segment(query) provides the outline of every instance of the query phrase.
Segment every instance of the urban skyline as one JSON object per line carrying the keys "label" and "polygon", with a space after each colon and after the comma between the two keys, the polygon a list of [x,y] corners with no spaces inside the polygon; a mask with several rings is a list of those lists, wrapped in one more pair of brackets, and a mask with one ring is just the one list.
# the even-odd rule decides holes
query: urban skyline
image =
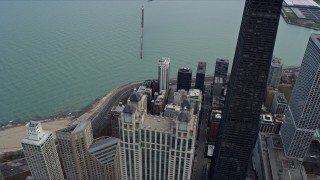
{"label": "urban skyline", "polygon": [[[196,76],[192,77],[192,68],[180,67],[177,73],[177,79],[169,79],[171,58],[160,58],[157,65],[158,73],[157,79],[129,83],[115,90],[99,100],[85,113],[75,119],[66,127],[56,131],[56,144],[51,133],[42,130],[41,123],[32,121],[27,124],[27,134],[21,142],[31,174],[26,179],[108,179],[112,180],[129,179],[166,179],[170,180],[181,179],[204,179],[231,179],[287,179],[293,177],[306,180],[306,174],[311,172],[310,163],[320,164],[320,153],[311,148],[315,144],[320,145],[320,132],[317,128],[320,122],[311,120],[319,118],[320,92],[319,88],[320,80],[320,35],[312,34],[310,38],[300,70],[283,68],[283,62],[279,67],[273,60],[280,60],[272,56],[278,26],[282,0],[274,0],[267,2],[260,0],[246,0],[231,75],[227,75],[229,60],[217,58],[214,76],[206,74],[207,63],[203,61],[198,62]],[[0,164],[0,180],[4,169],[8,168],[19,169],[16,164]],[[294,88],[291,96],[281,88],[285,86]],[[269,102],[269,108],[262,102]]]}

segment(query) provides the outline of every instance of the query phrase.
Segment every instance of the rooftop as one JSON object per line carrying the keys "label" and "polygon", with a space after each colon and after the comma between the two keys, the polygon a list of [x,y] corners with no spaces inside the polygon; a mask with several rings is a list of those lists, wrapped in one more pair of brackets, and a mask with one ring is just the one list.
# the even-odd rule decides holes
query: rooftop
{"label": "rooftop", "polygon": [[165,106],[165,110],[169,110],[170,109],[171,110],[180,111],[180,107],[181,108],[179,105],[173,104],[168,104]]}
{"label": "rooftop", "polygon": [[141,125],[142,128],[146,129],[150,129],[163,131],[167,131],[171,132],[171,127],[174,123],[172,119],[171,118],[163,117],[158,116],[146,115],[144,121]]}
{"label": "rooftop", "polygon": [[215,61],[217,62],[229,64],[229,60],[227,59],[219,59],[219,58]]}
{"label": "rooftop", "polygon": [[139,86],[138,90],[136,91],[139,93],[152,92],[152,89],[148,88],[145,86]]}
{"label": "rooftop", "polygon": [[56,131],[57,132],[75,133],[83,130],[87,127],[90,122],[91,124],[91,121],[89,120],[83,120],[85,121],[81,121],[77,124],[72,124],[60,130]]}
{"label": "rooftop", "polygon": [[271,115],[267,114],[263,114],[262,116],[261,114],[261,121],[265,123],[273,123],[273,117]]}
{"label": "rooftop", "polygon": [[214,80],[215,85],[216,83],[223,84],[223,78],[221,77],[215,77]]}
{"label": "rooftop", "polygon": [[278,67],[283,66],[282,59],[281,58],[273,57],[271,62],[271,66],[276,67]]}
{"label": "rooftop", "polygon": [[188,93],[189,97],[199,97],[201,95],[201,91],[198,89],[193,89],[188,91],[190,92]]}
{"label": "rooftop", "polygon": [[131,113],[131,114],[135,112],[136,110],[135,106],[131,104],[127,104],[124,109],[123,112],[124,113]]}
{"label": "rooftop", "polygon": [[118,138],[112,137],[101,137],[97,139],[93,142],[89,148],[89,152],[93,152],[99,149],[104,148],[115,145],[117,145],[117,144],[120,140]]}
{"label": "rooftop", "polygon": [[169,64],[170,62],[170,58],[166,57],[162,57],[159,61],[159,64]]}
{"label": "rooftop", "polygon": [[179,68],[178,72],[187,73],[192,73],[192,69],[183,67],[181,68]]}
{"label": "rooftop", "polygon": [[287,5],[294,6],[309,6],[320,7],[317,3],[312,0],[284,0],[284,1]]}
{"label": "rooftop", "polygon": [[277,102],[280,103],[287,104],[287,101],[283,93],[278,93],[276,97],[277,98]]}
{"label": "rooftop", "polygon": [[142,96],[141,93],[137,92],[134,92],[130,95],[129,100],[135,102],[139,102],[140,101]]}
{"label": "rooftop", "polygon": [[113,106],[111,110],[113,112],[118,112],[119,113],[123,111],[125,107],[126,106],[121,103],[123,102],[120,102],[118,106]]}
{"label": "rooftop", "polygon": [[26,159],[23,158],[23,159],[16,160],[0,164],[0,170],[3,176],[5,177],[12,176],[25,172],[29,171],[29,167],[28,167]]}
{"label": "rooftop", "polygon": [[294,180],[304,180],[306,176],[303,166],[299,164],[298,160],[292,159],[290,159],[285,156],[282,142],[280,136],[275,134],[268,134],[260,133],[259,136],[259,141],[260,141],[259,145],[262,151],[261,155],[262,155],[263,160],[262,164],[265,172],[266,178],[267,179],[273,179]]}
{"label": "rooftop", "polygon": [[205,74],[206,70],[206,62],[198,62],[197,74],[198,73]]}

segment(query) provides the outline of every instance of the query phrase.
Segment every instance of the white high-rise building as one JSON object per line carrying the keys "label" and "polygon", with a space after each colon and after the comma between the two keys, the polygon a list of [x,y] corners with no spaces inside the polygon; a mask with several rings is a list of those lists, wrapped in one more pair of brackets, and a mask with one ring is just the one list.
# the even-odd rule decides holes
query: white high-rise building
{"label": "white high-rise building", "polygon": [[147,115],[145,110],[139,109],[139,107],[147,107],[142,105],[147,101],[144,94],[137,104],[128,104],[122,112],[120,120],[120,159],[121,179],[135,180],[142,179],[166,179],[170,180],[181,179],[191,179],[192,163],[194,156],[198,120],[197,116],[185,108],[180,113],[178,117],[172,118]]}
{"label": "white high-rise building", "polygon": [[269,73],[267,81],[267,86],[276,87],[279,85],[282,74],[282,70],[283,64],[281,59],[276,57],[272,57],[274,58],[272,59],[269,71]]}
{"label": "white high-rise building", "polygon": [[300,159],[300,160],[304,158],[312,140],[312,138],[320,122],[320,35],[312,34],[309,40],[298,77],[293,90],[289,103],[285,118],[281,128],[280,133],[283,143],[285,153],[288,157],[292,157]]}
{"label": "white high-rise building", "polygon": [[158,75],[159,91],[163,90],[167,90],[169,86],[170,69],[170,58],[164,57],[163,57],[159,60]]}
{"label": "white high-rise building", "polygon": [[36,180],[45,180],[43,179],[52,180],[60,180],[64,179],[57,151],[53,137],[51,132],[47,131],[43,131],[40,122],[31,121],[26,125],[27,129],[27,133],[22,141],[22,145],[25,156],[33,178]]}

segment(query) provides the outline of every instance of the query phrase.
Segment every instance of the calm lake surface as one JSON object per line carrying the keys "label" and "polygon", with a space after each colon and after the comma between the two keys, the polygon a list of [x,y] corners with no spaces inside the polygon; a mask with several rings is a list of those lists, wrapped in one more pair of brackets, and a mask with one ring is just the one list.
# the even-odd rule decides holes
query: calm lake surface
{"label": "calm lake surface", "polygon": [[[138,80],[156,78],[157,74],[157,61],[163,56],[171,58],[171,77],[175,77],[178,68],[182,66],[192,68],[195,73],[198,60],[207,61],[207,74],[212,74],[215,58],[226,58],[232,61],[235,49],[244,4],[244,0],[172,1],[157,0],[152,2],[140,1],[107,1],[57,1],[0,1],[0,124],[13,120],[27,120],[31,118],[55,115],[64,112],[78,111],[98,97],[103,95],[114,88],[131,81]],[[286,65],[300,65],[309,36],[314,31],[305,28],[289,25],[281,18],[274,55],[283,59]],[[141,5],[145,10],[144,51],[143,60],[139,60]]]}

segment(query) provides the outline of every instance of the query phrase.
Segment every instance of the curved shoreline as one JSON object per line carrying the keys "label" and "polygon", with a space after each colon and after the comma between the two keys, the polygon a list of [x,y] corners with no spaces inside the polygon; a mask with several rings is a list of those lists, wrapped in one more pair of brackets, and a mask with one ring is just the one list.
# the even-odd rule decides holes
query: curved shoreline
{"label": "curved shoreline", "polygon": [[57,121],[65,119],[68,119],[73,120],[78,118],[84,114],[85,114],[91,111],[98,106],[99,103],[102,103],[99,101],[105,100],[107,100],[103,98],[106,98],[114,93],[115,91],[120,90],[131,84],[143,82],[144,81],[133,81],[115,88],[109,91],[104,95],[100,96],[95,99],[90,103],[81,109],[82,110],[71,112],[60,112],[56,114],[58,115],[45,116],[41,116],[35,115],[36,118],[33,118],[21,120],[17,119],[18,120],[12,120],[12,122],[0,123],[0,131],[1,131],[12,128],[23,126],[29,121],[35,121],[44,122]]}

